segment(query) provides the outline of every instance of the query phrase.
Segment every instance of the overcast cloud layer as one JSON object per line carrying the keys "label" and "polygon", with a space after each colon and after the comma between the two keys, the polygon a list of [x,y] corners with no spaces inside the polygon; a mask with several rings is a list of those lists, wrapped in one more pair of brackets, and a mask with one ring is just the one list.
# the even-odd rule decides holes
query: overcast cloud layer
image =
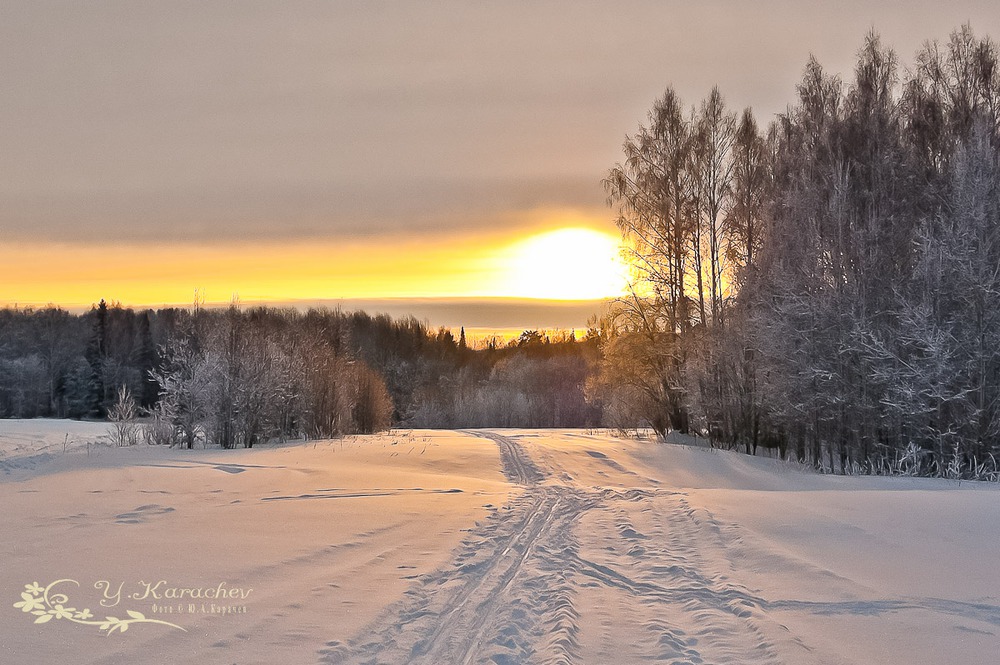
{"label": "overcast cloud layer", "polygon": [[520,211],[549,206],[592,209],[604,203],[599,180],[618,157],[621,143],[669,83],[692,105],[717,83],[733,107],[752,105],[764,120],[786,107],[810,51],[829,69],[847,73],[867,29],[877,28],[907,63],[924,38],[941,38],[967,20],[978,34],[1000,35],[1000,15],[994,2],[801,3],[697,2],[274,2],[7,2],[0,11],[0,227],[6,240],[146,239],[239,240],[281,237],[443,232],[510,221]]}

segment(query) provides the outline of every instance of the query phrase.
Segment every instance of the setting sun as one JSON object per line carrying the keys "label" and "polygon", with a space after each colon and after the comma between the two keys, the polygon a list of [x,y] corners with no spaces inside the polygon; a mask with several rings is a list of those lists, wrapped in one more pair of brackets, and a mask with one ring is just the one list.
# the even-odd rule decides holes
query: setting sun
{"label": "setting sun", "polygon": [[512,245],[504,253],[501,259],[506,271],[502,287],[506,294],[515,297],[569,300],[598,299],[620,295],[626,286],[626,269],[620,258],[617,239],[611,235],[586,228],[565,228],[533,236]]}

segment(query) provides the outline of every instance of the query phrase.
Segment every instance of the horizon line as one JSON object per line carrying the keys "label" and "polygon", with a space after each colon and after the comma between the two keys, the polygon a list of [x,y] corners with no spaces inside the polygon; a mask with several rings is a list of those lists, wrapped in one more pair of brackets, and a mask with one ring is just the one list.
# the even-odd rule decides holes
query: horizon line
{"label": "horizon line", "polygon": [[[335,299],[239,299],[235,304],[242,307],[270,307],[276,309],[292,309],[304,312],[313,309],[324,309],[349,313],[362,312],[375,316],[384,314],[395,319],[413,318],[432,328],[492,330],[507,332],[514,330],[552,330],[565,331],[586,329],[591,318],[601,315],[615,299],[611,298],[580,300],[543,299],[495,296],[454,296],[448,297],[341,298]],[[137,311],[172,309],[191,309],[197,306],[215,310],[229,307],[234,301],[210,301],[179,304],[139,305],[104,299],[107,304]],[[83,314],[93,309],[98,303],[83,304],[53,303],[9,303],[2,305],[4,309],[33,310],[55,307],[76,314]]]}

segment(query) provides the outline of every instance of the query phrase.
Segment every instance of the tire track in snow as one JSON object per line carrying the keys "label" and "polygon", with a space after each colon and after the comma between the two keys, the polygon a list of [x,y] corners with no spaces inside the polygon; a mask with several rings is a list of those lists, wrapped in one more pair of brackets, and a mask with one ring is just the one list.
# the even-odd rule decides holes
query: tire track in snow
{"label": "tire track in snow", "polygon": [[494,441],[498,446],[504,473],[508,480],[513,483],[526,486],[534,486],[545,479],[545,475],[534,463],[524,450],[514,439],[490,431],[462,430],[464,434]]}
{"label": "tire track in snow", "polygon": [[[524,487],[523,492],[472,530],[450,565],[421,578],[405,597],[348,644],[331,643],[320,654],[324,663],[491,663],[495,664],[600,662],[585,646],[608,639],[620,641],[606,655],[621,661],[653,661],[685,665],[732,662],[767,665],[778,663],[777,641],[797,641],[766,615],[767,603],[742,587],[731,584],[724,572],[728,551],[713,517],[690,506],[684,494],[651,487],[615,489],[542,484],[547,477],[512,436],[471,430],[467,434],[496,442],[507,480]],[[582,633],[580,610],[582,593],[609,620],[603,636]],[[631,640],[617,635],[622,629],[638,636]],[[635,625],[621,625],[633,616]]]}
{"label": "tire track in snow", "polygon": [[331,644],[320,654],[326,663],[573,663],[578,618],[572,596],[575,588],[565,569],[565,562],[573,558],[578,547],[573,530],[579,515],[601,499],[569,488],[539,485],[545,476],[514,439],[490,432],[466,432],[496,442],[505,474],[511,482],[525,487],[525,491],[491,516],[470,534],[450,566],[423,577],[407,596],[349,645]]}

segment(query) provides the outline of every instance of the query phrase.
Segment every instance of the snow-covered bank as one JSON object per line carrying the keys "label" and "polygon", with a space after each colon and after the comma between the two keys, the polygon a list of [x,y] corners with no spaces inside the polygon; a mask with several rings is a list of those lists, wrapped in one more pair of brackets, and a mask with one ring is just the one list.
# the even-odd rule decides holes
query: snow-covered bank
{"label": "snow-covered bank", "polygon": [[[988,484],[924,479],[821,476],[776,460],[577,431],[405,432],[248,450],[93,449],[61,450],[66,424],[39,421],[0,425],[0,448],[14,471],[0,477],[1,591],[10,601],[0,616],[0,661],[29,663],[271,663],[612,662],[854,664],[987,663],[1000,651],[1000,577],[993,571],[1000,555],[1000,488]],[[64,617],[33,588],[68,578],[49,593],[65,593]],[[125,633],[100,629],[107,616],[133,621]],[[58,452],[42,459],[37,450],[55,444]],[[128,610],[172,625],[137,620]],[[81,442],[89,432],[73,429]]]}
{"label": "snow-covered bank", "polygon": [[[70,453],[99,454],[100,450],[110,444],[108,423],[50,419],[0,419],[0,477],[22,477],[39,467],[53,468],[50,463],[58,457]],[[74,458],[70,465],[78,461]]]}
{"label": "snow-covered bank", "polygon": [[[48,663],[310,663],[327,642],[350,637],[405,591],[417,577],[442,566],[475,522],[508,499],[494,444],[451,433],[417,432],[247,450],[173,450],[141,445],[133,448],[59,454],[31,469],[17,465],[17,480],[0,480],[0,561],[0,592],[9,600],[0,615],[0,662]],[[97,617],[127,618],[128,610],[180,626],[132,624],[126,633],[107,634],[99,626],[58,619],[35,625],[34,616],[12,606],[33,582],[43,587],[60,579],[74,580],[51,590],[69,596],[62,605]],[[221,586],[250,593],[246,599],[205,597],[166,589],[213,590]],[[101,606],[107,588],[122,595]],[[60,424],[36,421],[47,432]]]}

